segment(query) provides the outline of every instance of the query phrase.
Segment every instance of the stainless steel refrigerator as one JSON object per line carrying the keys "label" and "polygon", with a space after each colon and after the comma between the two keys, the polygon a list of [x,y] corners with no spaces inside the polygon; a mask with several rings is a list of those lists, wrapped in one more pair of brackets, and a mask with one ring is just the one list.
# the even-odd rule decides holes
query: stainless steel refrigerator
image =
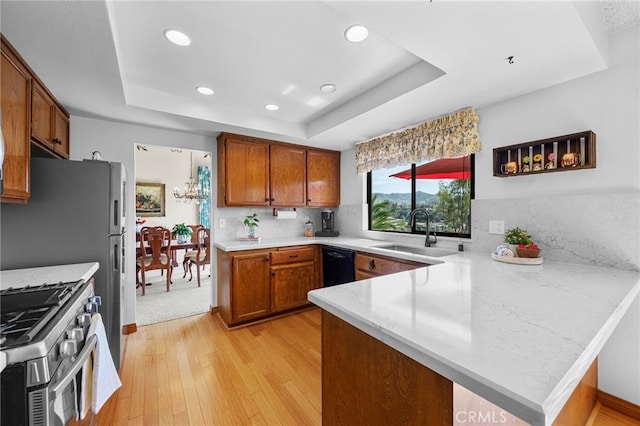
{"label": "stainless steel refrigerator", "polygon": [[32,157],[31,162],[31,196],[27,204],[0,204],[0,266],[1,270],[98,261],[100,265],[95,277],[95,293],[103,298],[100,311],[104,321],[110,348],[115,364],[119,368],[123,348],[121,298],[124,282],[125,249],[126,183],[125,169],[121,164],[89,160],[77,161]]}

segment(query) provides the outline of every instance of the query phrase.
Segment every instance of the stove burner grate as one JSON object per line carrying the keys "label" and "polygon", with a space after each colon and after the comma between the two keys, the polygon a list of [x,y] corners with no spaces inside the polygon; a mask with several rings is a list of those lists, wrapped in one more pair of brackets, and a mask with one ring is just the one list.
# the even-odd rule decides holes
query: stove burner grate
{"label": "stove burner grate", "polygon": [[19,346],[32,341],[73,294],[77,285],[83,281],[66,283],[46,284],[38,286],[29,286],[21,288],[11,288],[0,291],[0,316],[1,320],[0,345],[2,349]]}

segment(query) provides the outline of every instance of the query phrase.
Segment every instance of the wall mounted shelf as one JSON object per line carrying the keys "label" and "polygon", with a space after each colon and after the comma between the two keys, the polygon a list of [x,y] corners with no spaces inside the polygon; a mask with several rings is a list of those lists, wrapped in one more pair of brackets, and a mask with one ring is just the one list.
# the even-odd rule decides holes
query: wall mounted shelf
{"label": "wall mounted shelf", "polygon": [[497,148],[493,148],[493,175],[499,177],[507,177],[540,174],[544,173],[587,169],[596,167],[596,135],[591,130],[577,133]]}

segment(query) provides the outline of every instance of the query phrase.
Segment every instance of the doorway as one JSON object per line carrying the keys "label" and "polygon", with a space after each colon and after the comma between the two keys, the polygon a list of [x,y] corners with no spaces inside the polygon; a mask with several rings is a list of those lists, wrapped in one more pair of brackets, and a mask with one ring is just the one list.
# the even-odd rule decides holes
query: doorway
{"label": "doorway", "polygon": [[[143,226],[162,226],[172,230],[177,224],[194,225],[202,225],[211,230],[211,183],[212,157],[211,152],[181,148],[136,144],[135,149],[136,217],[136,232]],[[145,275],[146,287],[144,297],[140,286],[136,288],[136,325],[141,326],[207,312],[211,305],[211,264],[205,265],[200,272],[200,286],[198,286],[195,265],[191,269],[192,274],[183,268],[183,261],[186,250],[176,250],[170,292],[166,292],[166,276],[159,270],[148,271]],[[198,194],[203,200],[175,197],[174,192],[183,195],[191,178],[199,187]],[[157,198],[150,206],[143,192],[149,187]]]}

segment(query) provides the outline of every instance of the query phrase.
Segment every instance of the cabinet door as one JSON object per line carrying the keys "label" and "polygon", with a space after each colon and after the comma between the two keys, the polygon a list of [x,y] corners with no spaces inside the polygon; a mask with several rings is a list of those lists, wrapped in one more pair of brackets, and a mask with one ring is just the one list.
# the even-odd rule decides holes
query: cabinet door
{"label": "cabinet door", "polygon": [[53,141],[54,151],[65,159],[69,159],[69,120],[62,110],[56,107],[54,114],[54,118]]}
{"label": "cabinet door", "polygon": [[272,144],[270,148],[270,172],[271,206],[276,207],[299,207],[306,206],[306,149],[299,147],[291,147]]}
{"label": "cabinet door", "polygon": [[269,185],[269,144],[246,141],[230,139],[225,140],[224,164],[225,206],[269,206],[270,202]]}
{"label": "cabinet door", "polygon": [[31,137],[48,149],[53,150],[54,146],[52,134],[53,128],[53,111],[55,107],[54,101],[38,83],[34,80],[32,94],[32,118]]}
{"label": "cabinet door", "polygon": [[2,202],[26,202],[29,197],[30,143],[31,97],[31,76],[27,69],[13,53],[2,39],[1,71],[1,90],[2,132],[5,145],[5,156],[3,164],[3,185]]}
{"label": "cabinet door", "polygon": [[312,261],[306,262],[285,264],[271,267],[271,273],[272,293],[271,306],[272,312],[277,312],[302,306],[308,304],[307,293],[315,287],[316,276],[315,271],[315,263]]}
{"label": "cabinet door", "polygon": [[254,254],[248,253],[249,254],[233,255],[232,260],[231,307],[231,319],[234,323],[268,315],[270,312],[270,272],[269,253]]}
{"label": "cabinet door", "polygon": [[307,206],[312,207],[337,207],[340,203],[340,152],[335,152],[312,150],[307,150]]}

